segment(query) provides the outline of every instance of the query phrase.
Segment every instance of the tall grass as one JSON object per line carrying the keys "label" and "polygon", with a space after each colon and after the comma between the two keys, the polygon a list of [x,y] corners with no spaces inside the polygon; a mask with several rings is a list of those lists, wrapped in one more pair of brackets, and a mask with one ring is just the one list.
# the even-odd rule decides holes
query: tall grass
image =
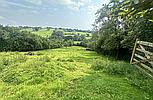
{"label": "tall grass", "polygon": [[93,64],[92,63],[91,68],[97,71],[100,71],[106,73],[110,75],[114,75],[126,78],[130,84],[135,86],[150,94],[153,94],[153,83],[152,85],[153,80],[151,79],[145,74],[138,69],[133,65],[130,64],[123,61],[116,61],[108,60],[104,61],[100,60],[95,60]]}
{"label": "tall grass", "polygon": [[143,100],[148,99],[152,100],[152,96],[153,92],[152,91],[153,87],[152,80],[149,79],[135,68],[135,67],[125,62],[121,61],[116,61],[112,59],[99,55],[92,51],[86,51],[85,48],[79,47],[69,47],[67,48],[62,48],[58,49],[46,50],[31,52],[35,55],[25,55],[26,52],[0,52],[0,100],[60,100]]}

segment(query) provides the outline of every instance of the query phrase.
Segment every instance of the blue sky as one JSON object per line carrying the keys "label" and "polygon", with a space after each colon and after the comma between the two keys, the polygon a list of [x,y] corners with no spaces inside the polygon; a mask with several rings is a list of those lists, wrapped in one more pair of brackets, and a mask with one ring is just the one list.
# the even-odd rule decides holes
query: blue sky
{"label": "blue sky", "polygon": [[20,25],[39,26],[45,26],[60,27],[69,28],[88,29],[92,29],[92,24],[93,24],[95,19],[95,15],[94,15],[97,9],[101,7],[102,4],[107,3],[110,1],[108,0],[0,0],[0,24],[9,25]]}

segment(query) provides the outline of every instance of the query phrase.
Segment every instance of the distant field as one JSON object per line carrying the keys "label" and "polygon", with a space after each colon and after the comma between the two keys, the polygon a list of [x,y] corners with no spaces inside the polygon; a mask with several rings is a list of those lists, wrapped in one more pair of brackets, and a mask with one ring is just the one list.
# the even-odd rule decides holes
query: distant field
{"label": "distant field", "polygon": [[[34,34],[41,35],[39,36],[47,37],[51,35],[54,29],[47,30],[46,28],[43,28],[37,31],[33,31],[33,29],[32,28],[28,28],[26,29],[22,29],[22,31],[28,31],[33,33]],[[91,33],[83,32],[64,32],[65,37],[66,36],[71,36],[69,35],[74,36],[74,34],[76,34],[85,35],[87,39],[90,39],[92,35]],[[89,34],[88,36],[86,35]]]}
{"label": "distant field", "polygon": [[25,29],[21,29],[21,31],[25,31],[32,32],[34,30],[31,28],[27,28]]}
{"label": "distant field", "polygon": [[[49,50],[35,51],[33,55],[24,55],[28,52],[0,52],[0,99],[3,100],[152,100],[153,95],[145,92],[136,86],[131,84],[126,77],[111,75],[107,74],[102,71],[96,71],[91,68],[97,66],[94,68],[100,68],[99,66],[103,67],[118,68],[116,69],[112,69],[112,71],[117,73],[122,75],[123,72],[118,73],[119,68],[125,67],[126,68],[132,65],[125,62],[119,61],[115,61],[112,59],[98,55],[96,52],[90,51],[86,51],[85,48],[79,47],[72,47],[64,48]],[[132,73],[132,69],[130,72]]]}
{"label": "distant field", "polygon": [[65,35],[74,34],[78,34],[82,35],[80,34],[84,35],[89,34],[90,37],[91,35],[91,33],[83,32],[65,32]]}
{"label": "distant field", "polygon": [[33,31],[32,33],[45,37],[47,37],[51,35],[54,29],[46,30],[48,29],[42,28],[44,29],[40,29],[39,31]]}

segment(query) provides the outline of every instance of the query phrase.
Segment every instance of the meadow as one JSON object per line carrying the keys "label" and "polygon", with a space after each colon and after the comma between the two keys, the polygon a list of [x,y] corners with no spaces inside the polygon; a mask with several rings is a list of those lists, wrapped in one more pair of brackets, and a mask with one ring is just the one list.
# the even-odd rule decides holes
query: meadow
{"label": "meadow", "polygon": [[45,28],[44,28],[42,29],[41,29],[37,31],[32,31],[33,34],[39,35],[45,37],[49,37],[52,33],[54,29],[49,29],[49,30]]}
{"label": "meadow", "polygon": [[31,56],[28,52],[0,52],[0,100],[153,100],[153,90],[152,92],[153,86],[153,81],[144,75],[132,65],[126,62],[122,61],[117,61],[112,58],[103,56],[93,51],[86,51],[86,48],[73,46],[71,47],[65,47],[56,49],[52,49],[37,51],[33,51]]}
{"label": "meadow", "polygon": [[[84,12],[89,12],[89,6],[96,6],[96,1],[92,2],[83,2],[86,0],[70,0],[71,4],[66,4],[65,0],[61,4],[61,0],[57,0],[58,5],[50,3],[45,3],[46,0],[40,4],[36,5],[35,1],[33,2],[18,2],[15,0],[8,2],[8,0],[2,0],[1,4],[6,2],[7,6],[0,11],[4,12],[0,18],[0,19],[4,25],[0,25],[0,100],[153,100],[153,80],[136,68],[136,66],[128,63],[134,46],[133,54],[143,61],[137,61],[133,64],[141,65],[150,72],[152,72],[152,53],[148,52],[153,50],[152,46],[153,40],[153,0],[113,0],[107,1],[109,4],[102,4],[95,13],[90,16],[95,15],[95,21],[92,25],[92,29],[88,30],[79,30],[84,28],[88,29],[89,28],[86,17],[90,20],[89,16],[83,16],[83,19],[80,19],[82,14],[89,15]],[[58,16],[64,17],[60,19],[64,26],[71,27],[71,26],[81,28],[79,29],[63,28],[43,27],[38,27],[44,24],[59,25],[58,21],[55,23],[47,21],[47,16],[52,18],[49,20],[54,20],[57,14],[63,14]],[[70,7],[78,5],[80,16],[73,16],[78,13],[76,12],[69,15],[74,15],[67,17],[71,20],[73,17],[75,22],[69,21],[73,24],[64,23],[63,19],[65,19],[69,11],[65,10],[73,7]],[[59,6],[67,13],[61,11],[62,9],[57,9],[55,13],[51,13],[51,16],[46,15],[45,17],[40,14],[51,7],[51,9]],[[13,9],[23,13],[13,14],[15,16],[10,16],[6,13],[13,11]],[[136,47],[138,51],[144,52],[143,57],[138,55],[140,53],[134,52]],[[30,24],[26,19],[26,16],[24,16],[24,22],[22,22],[22,15],[26,15],[28,19],[36,19],[34,20],[30,20]],[[40,22],[36,22],[37,17],[39,19],[42,17],[43,24],[39,26]],[[136,46],[135,41],[139,39],[140,46]],[[39,12],[40,13],[30,13],[33,9]],[[23,8],[21,10],[17,10],[18,6]],[[7,8],[11,11],[2,11]],[[33,26],[25,26],[25,22],[28,25],[35,25]],[[34,2],[35,6],[31,6]],[[30,14],[38,14],[36,16]],[[150,49],[146,46],[152,47]],[[23,10],[27,13],[24,14]],[[48,0],[51,2],[54,0]],[[40,9],[36,9],[40,6]],[[23,26],[17,26],[20,24]]]}
{"label": "meadow", "polygon": [[[21,31],[27,31],[40,36],[44,37],[48,37],[52,34],[55,29],[51,28],[53,29],[42,28],[37,31],[35,31],[31,28],[24,28],[26,29],[21,29]],[[75,34],[85,35],[86,37],[88,39],[90,39],[92,36],[92,34],[87,32],[79,32],[76,31],[72,32],[64,32],[64,35],[67,36],[73,36]],[[88,34],[90,35],[88,36],[86,36]]]}

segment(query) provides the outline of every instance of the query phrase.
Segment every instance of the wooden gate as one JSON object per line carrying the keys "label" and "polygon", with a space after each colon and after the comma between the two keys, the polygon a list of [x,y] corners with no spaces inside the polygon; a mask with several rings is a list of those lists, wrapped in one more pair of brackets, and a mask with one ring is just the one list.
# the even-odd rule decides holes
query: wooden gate
{"label": "wooden gate", "polygon": [[138,41],[138,38],[135,43],[135,46],[134,46],[132,55],[130,63],[133,64],[139,69],[149,76],[153,79],[153,43],[148,42],[144,41]]}

